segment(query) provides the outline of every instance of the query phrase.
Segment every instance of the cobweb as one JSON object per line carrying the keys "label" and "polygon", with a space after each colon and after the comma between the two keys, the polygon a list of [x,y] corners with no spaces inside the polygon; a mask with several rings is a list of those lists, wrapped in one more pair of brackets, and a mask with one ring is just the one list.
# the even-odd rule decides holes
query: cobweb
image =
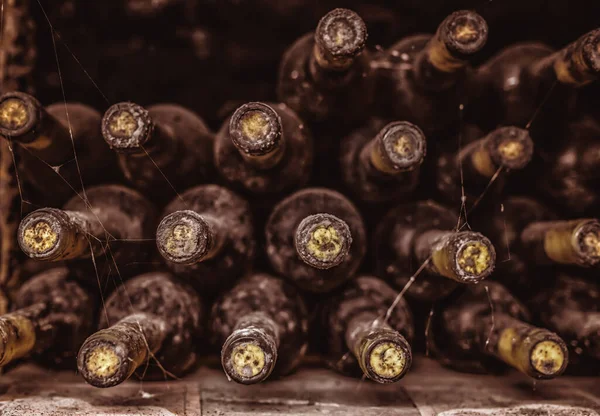
{"label": "cobweb", "polygon": [[[104,92],[101,85],[96,82],[82,63],[56,30],[40,0],[32,1],[31,7],[39,7],[45,19],[46,27],[52,40],[53,49],[60,86],[75,162],[79,176],[79,185],[77,189],[61,174],[61,166],[53,166],[40,159],[43,163],[52,168],[53,172],[69,186],[77,197],[81,199],[88,208],[92,207],[87,195],[74,142],[71,121],[69,115],[69,92],[64,87],[59,50],[60,46],[64,47],[70,58],[74,60],[106,104],[107,108],[114,102]],[[500,168],[495,173],[483,191],[475,200],[471,208],[467,209],[467,196],[465,192],[462,165],[460,171],[461,191],[456,230],[470,228],[468,217],[485,197],[489,189],[503,172]],[[103,226],[105,234],[103,240],[91,235],[87,236],[91,248],[92,240],[102,243],[105,249],[105,255],[109,258],[111,263],[110,267],[114,273],[108,273],[114,280],[115,286],[120,286],[124,281],[114,256],[111,246],[117,239]],[[374,321],[373,326],[388,321],[395,308],[431,260],[427,259],[424,263],[420,265],[404,287],[398,291],[395,299],[383,316]],[[108,315],[105,305],[104,293],[106,289],[102,284],[102,280],[97,265],[97,260],[92,251],[91,261],[95,270],[98,287],[101,294],[102,309],[108,323]],[[156,357],[150,353],[142,372],[142,377],[151,366],[156,366],[161,369],[165,380],[176,377],[165,369]],[[21,217],[26,205],[36,208],[42,208],[24,197],[21,176],[16,168],[16,179],[21,205]],[[173,196],[185,202],[173,185],[167,172],[163,172],[145,148],[146,155],[160,173],[173,192]],[[542,110],[545,103],[553,93],[554,85],[547,93],[545,98],[539,106],[526,126],[528,130],[532,123]],[[425,337],[430,329],[431,320],[435,314],[435,303],[431,307],[425,330]],[[11,0],[2,0],[0,11],[0,24],[4,24],[6,2]],[[9,148],[14,164],[18,167],[13,142],[9,140]],[[464,124],[463,117],[464,107],[461,103],[457,109],[462,128]],[[490,307],[492,322],[494,322],[494,308],[486,285]],[[462,148],[462,132],[457,139],[457,148],[459,152]],[[144,395],[142,382],[140,379],[140,393]],[[507,241],[508,260],[510,260],[510,248]],[[484,0],[482,8],[492,0]],[[349,351],[341,360],[345,360],[350,355]],[[4,26],[1,26],[0,33],[4,34]],[[134,306],[129,299],[131,310]],[[365,380],[363,376],[359,383]]]}

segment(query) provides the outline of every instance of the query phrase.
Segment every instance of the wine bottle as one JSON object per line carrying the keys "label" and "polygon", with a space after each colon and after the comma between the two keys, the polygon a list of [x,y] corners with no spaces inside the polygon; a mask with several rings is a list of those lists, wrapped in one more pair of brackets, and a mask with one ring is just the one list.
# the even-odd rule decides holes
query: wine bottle
{"label": "wine bottle", "polygon": [[327,353],[329,365],[342,373],[353,374],[361,373],[370,379],[379,383],[391,383],[400,380],[409,371],[412,361],[412,355],[410,343],[414,334],[412,315],[405,300],[401,299],[393,309],[388,319],[386,313],[396,298],[397,292],[381,280],[372,276],[359,276],[348,284],[338,295],[326,302],[323,312],[327,338]]}
{"label": "wine bottle", "polygon": [[[503,50],[478,69],[474,82],[478,98],[474,99],[478,105],[473,106],[478,122],[488,126],[503,124],[525,126],[532,121],[535,115],[539,120],[532,127],[532,135],[535,139],[540,136],[540,142],[547,146],[547,133],[556,129],[557,124],[568,118],[567,114],[572,106],[572,89],[585,85],[597,78],[600,73],[600,30],[595,29],[557,52],[548,46],[537,42],[518,43]],[[535,126],[541,126],[543,133],[538,135]]]}
{"label": "wine bottle", "polygon": [[571,275],[561,274],[556,280],[554,286],[547,286],[537,293],[531,302],[532,308],[540,322],[545,326],[558,333],[567,343],[570,347],[570,355],[572,364],[580,364],[577,366],[584,366],[594,360],[600,363],[600,287],[596,282]]}
{"label": "wine bottle", "polygon": [[533,269],[538,266],[531,262],[521,244],[521,232],[530,224],[539,222],[557,220],[556,215],[545,206],[535,199],[524,196],[510,196],[500,200],[499,204],[493,204],[490,208],[489,214],[483,215],[476,215],[469,219],[474,228],[481,230],[492,242],[497,249],[497,258],[496,267],[492,278],[500,282],[520,299],[526,299],[536,292],[538,284],[543,284],[540,279],[546,280],[548,276],[546,272],[535,273]]}
{"label": "wine bottle", "polygon": [[463,194],[461,187],[464,187],[464,194],[471,203],[477,200],[486,190],[494,177],[494,191],[499,192],[503,187],[506,177],[506,172],[524,169],[532,159],[534,146],[527,130],[511,126],[498,128],[485,136],[468,144],[457,152],[448,152],[440,156],[437,162],[437,189],[444,200],[451,202],[460,202]]}
{"label": "wine bottle", "polygon": [[433,301],[446,296],[463,283],[469,285],[478,283],[490,275],[494,269],[496,256],[495,248],[487,237],[479,233],[471,231],[455,231],[458,216],[447,209],[431,201],[421,201],[416,203],[400,205],[388,212],[377,226],[374,237],[374,247],[376,270],[381,277],[398,289],[402,289],[409,285],[406,295],[421,301]]}
{"label": "wine bottle", "polygon": [[251,102],[240,106],[223,125],[216,138],[215,147],[215,163],[220,174],[232,185],[255,194],[273,194],[289,191],[305,185],[309,178],[312,166],[313,152],[313,142],[307,128],[294,112],[284,104]]}
{"label": "wine bottle", "polygon": [[63,367],[71,365],[79,347],[84,340],[92,331],[94,325],[95,305],[95,298],[76,282],[67,268],[61,267],[47,270],[33,277],[22,285],[16,294],[12,312],[0,315],[0,329],[2,336],[0,343],[0,366],[4,366],[20,358],[32,356],[43,365]]}
{"label": "wine bottle", "polygon": [[87,201],[77,196],[68,201],[62,209],[52,208],[42,208],[34,211],[21,220],[18,231],[18,242],[23,252],[32,259],[51,262],[67,260],[73,268],[83,270],[82,277],[96,281],[96,274],[90,275],[90,269],[98,269],[98,260],[104,257],[105,264],[112,272],[122,275],[130,275],[138,269],[133,264],[142,263],[148,258],[154,237],[157,215],[155,208],[139,193],[131,189],[118,185],[103,185],[89,188],[86,192]]}
{"label": "wine bottle", "polygon": [[595,267],[600,265],[600,222],[596,219],[588,219],[582,218],[572,220],[535,222],[527,225],[521,233],[520,238],[523,249],[533,263],[537,265],[571,265],[583,267]]}
{"label": "wine bottle", "polygon": [[550,379],[561,375],[567,367],[568,359],[568,351],[565,343],[558,335],[543,328],[539,328],[529,324],[530,316],[525,307],[500,284],[496,282],[486,282],[485,284],[466,286],[459,296],[446,300],[434,312],[428,335],[430,349],[444,365],[459,371],[472,372],[484,372],[498,370],[500,361],[535,379]]}
{"label": "wine bottle", "polygon": [[[139,367],[141,379],[160,379],[169,375],[179,377],[194,367],[197,359],[195,349],[200,336],[203,317],[202,303],[196,293],[188,286],[174,279],[170,274],[162,272],[153,272],[138,276],[126,282],[112,293],[105,303],[104,312],[100,314],[100,330],[89,336],[81,346],[77,358],[78,371],[88,383],[96,387],[111,387],[126,381]],[[149,363],[153,359],[157,363]]]}
{"label": "wine bottle", "polygon": [[174,200],[166,207],[161,221],[156,230],[156,241],[159,252],[170,269],[177,275],[187,281],[202,293],[214,293],[230,285],[238,278],[247,271],[251,264],[255,253],[255,242],[253,236],[253,226],[249,204],[238,195],[218,185],[203,185],[190,189]]}
{"label": "wine bottle", "polygon": [[342,177],[347,188],[353,192],[361,201],[370,202],[380,202],[396,200],[407,195],[416,188],[418,182],[419,168],[425,156],[427,144],[424,134],[420,128],[408,122],[398,121],[386,124],[381,120],[373,120],[363,128],[357,130],[342,140],[341,149],[341,165]]}
{"label": "wine bottle", "polygon": [[234,287],[222,295],[213,306],[211,315],[212,329],[216,343],[221,346],[221,363],[228,378],[242,384],[254,384],[265,380],[272,374],[285,375],[297,368],[308,347],[308,314],[302,299],[293,287],[280,279],[263,273],[249,275],[240,280]]}
{"label": "wine bottle", "polygon": [[396,43],[383,53],[373,58],[372,66],[376,68],[378,107],[380,113],[388,117],[410,121],[424,129],[427,136],[444,131],[458,123],[460,113],[459,106],[467,104],[464,100],[466,95],[462,90],[470,59],[483,48],[487,40],[488,28],[486,21],[474,11],[461,10],[450,14],[439,26],[434,35],[422,34],[410,36]]}
{"label": "wine bottle", "polygon": [[328,292],[352,278],[361,263],[366,251],[366,230],[360,214],[354,205],[340,193],[324,188],[307,188],[290,195],[275,207],[268,220],[265,231],[266,239],[266,251],[271,265],[276,272],[302,289],[313,292]]}
{"label": "wine bottle", "polygon": [[30,95],[19,92],[11,92],[0,95],[0,135],[6,139],[19,145],[23,166],[23,177],[30,183],[51,203],[62,203],[74,193],[73,189],[81,189],[82,184],[86,186],[117,178],[116,160],[100,136],[100,116],[97,111],[85,105],[77,103],[57,103],[44,108],[37,99]]}
{"label": "wine bottle", "polygon": [[105,141],[118,155],[120,167],[128,181],[136,188],[148,194],[170,199],[177,190],[186,189],[193,185],[210,180],[213,173],[212,153],[213,149],[213,136],[202,119],[192,112],[176,104],[164,104],[154,105],[146,109],[129,101],[112,105],[105,113],[102,120],[102,133]]}
{"label": "wine bottle", "polygon": [[315,32],[304,35],[293,44],[284,54],[279,70],[277,93],[279,100],[287,105],[307,121],[336,126],[337,132],[343,126],[357,125],[368,116],[368,110],[372,102],[373,82],[370,72],[368,58],[362,53],[366,45],[367,29],[361,17],[351,10],[339,8],[328,12],[319,22]]}

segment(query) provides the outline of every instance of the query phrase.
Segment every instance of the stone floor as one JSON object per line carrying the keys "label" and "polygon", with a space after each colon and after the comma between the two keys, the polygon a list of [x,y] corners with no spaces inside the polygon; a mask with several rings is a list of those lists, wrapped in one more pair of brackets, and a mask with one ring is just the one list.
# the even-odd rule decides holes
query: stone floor
{"label": "stone floor", "polygon": [[555,380],[535,383],[518,373],[510,373],[501,377],[461,374],[444,369],[431,360],[422,357],[416,361],[411,373],[400,382],[392,385],[382,385],[341,376],[321,368],[309,366],[286,378],[251,386],[242,386],[228,381],[218,368],[203,367],[185,379],[167,382],[149,382],[131,381],[110,389],[97,389],[85,384],[76,373],[68,372],[50,372],[31,365],[20,366],[0,377],[0,416],[134,415],[170,416],[175,415],[338,415],[385,416],[389,415],[412,416],[600,416],[600,378],[583,378],[565,377]]}

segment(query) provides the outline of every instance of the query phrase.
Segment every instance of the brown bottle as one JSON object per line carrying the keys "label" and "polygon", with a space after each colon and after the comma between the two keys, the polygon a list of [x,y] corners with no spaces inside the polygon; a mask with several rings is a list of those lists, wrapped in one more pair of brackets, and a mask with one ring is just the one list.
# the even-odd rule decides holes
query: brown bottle
{"label": "brown bottle", "polygon": [[568,265],[584,267],[597,267],[600,263],[600,222],[596,219],[581,218],[572,220],[536,222],[528,224],[521,233],[520,240],[524,252],[532,263],[536,265]]}
{"label": "brown bottle", "polygon": [[373,203],[397,200],[410,194],[416,187],[418,183],[419,169],[426,154],[427,146],[425,135],[420,128],[408,122],[398,121],[387,124],[381,120],[372,120],[366,126],[355,131],[341,141],[341,172],[346,187],[362,201]]}
{"label": "brown bottle", "polygon": [[561,375],[567,367],[568,359],[568,351],[563,339],[546,329],[536,327],[529,324],[530,316],[526,308],[501,285],[495,282],[487,282],[482,284],[465,287],[459,296],[453,297],[436,307],[428,334],[429,348],[444,365],[460,371],[480,373],[495,370],[499,367],[500,361],[535,379],[550,379]]}
{"label": "brown bottle", "polygon": [[595,269],[600,265],[600,224],[597,219],[583,218],[568,220],[559,220],[554,212],[532,198],[519,196],[512,196],[503,200],[500,206],[490,215],[474,219],[473,224],[481,228],[490,238],[498,249],[499,257],[498,268],[494,276],[521,298],[530,298],[537,290],[536,286],[547,284],[549,273],[560,267]]}
{"label": "brown bottle", "polygon": [[127,180],[136,188],[155,199],[171,199],[176,192],[199,183],[208,182],[214,172],[212,157],[213,145],[213,136],[202,119],[192,112],[178,105],[172,104],[161,104],[151,106],[147,109],[130,102],[122,102],[112,106],[106,111],[102,120],[102,134],[107,144],[118,154],[120,167]]}
{"label": "brown bottle", "polygon": [[[497,250],[497,258],[496,267],[491,279],[499,281],[520,299],[528,298],[537,291],[536,286],[543,283],[537,280],[538,273],[532,273],[532,267],[536,267],[524,251],[521,242],[521,233],[529,224],[557,219],[554,213],[545,206],[533,198],[522,196],[509,196],[500,200],[498,204],[493,204],[487,212],[469,217],[469,222],[477,229],[481,230],[492,242]],[[547,280],[547,273],[543,272],[541,278]]]}
{"label": "brown bottle", "polygon": [[366,230],[360,214],[354,205],[342,195],[334,191],[323,188],[308,188],[290,195],[276,206],[270,216],[265,229],[266,239],[266,251],[271,265],[276,272],[302,289],[313,292],[328,292],[352,278],[362,261],[366,251]]}
{"label": "brown bottle", "polygon": [[307,128],[294,112],[284,104],[250,102],[239,107],[223,125],[216,138],[214,154],[216,166],[221,176],[234,186],[255,194],[276,194],[290,191],[305,185],[309,178],[312,166],[313,152],[313,142]]}
{"label": "brown bottle", "polygon": [[486,237],[479,233],[470,231],[455,231],[458,216],[447,209],[431,201],[422,201],[417,203],[400,205],[386,214],[377,227],[374,237],[374,252],[377,272],[385,280],[400,290],[409,285],[406,295],[421,301],[434,301],[446,296],[459,286],[479,283],[491,274],[495,265],[496,254],[494,246]]}
{"label": "brown bottle", "polygon": [[378,85],[377,92],[379,112],[389,117],[409,121],[423,128],[428,136],[434,133],[444,131],[458,122],[460,113],[459,105],[466,105],[462,84],[468,69],[469,59],[482,49],[487,40],[488,26],[484,19],[473,11],[462,10],[452,13],[439,26],[435,35],[422,34],[410,36],[400,41],[378,56],[374,58],[372,65],[376,71]]}
{"label": "brown bottle", "polygon": [[156,242],[159,252],[170,269],[177,275],[187,281],[202,293],[214,293],[229,286],[238,278],[247,271],[252,263],[255,251],[254,231],[249,205],[245,200],[227,189],[216,185],[202,185],[188,190],[172,201],[164,210],[162,219],[156,230]]}
{"label": "brown bottle", "polygon": [[461,187],[464,187],[464,194],[467,198],[467,204],[471,205],[485,192],[492,182],[495,192],[500,192],[505,182],[507,172],[524,169],[529,163],[533,155],[534,145],[527,130],[515,127],[500,127],[485,136],[466,145],[457,152],[443,153],[437,161],[436,182],[438,191],[444,200],[455,203],[459,203],[463,194]]}
{"label": "brown bottle", "polygon": [[49,262],[68,261],[69,266],[83,271],[81,278],[92,279],[96,283],[96,273],[89,272],[95,269],[100,274],[101,262],[110,273],[130,277],[137,269],[136,265],[144,262],[150,256],[157,216],[156,210],[142,195],[131,189],[118,185],[103,185],[90,188],[86,191],[87,202],[78,196],[73,198],[64,205],[63,209],[51,208],[44,208],[34,211],[22,219],[18,231],[18,243],[25,254],[36,260]]}
{"label": "brown bottle", "polygon": [[347,127],[358,124],[367,117],[372,98],[372,82],[367,57],[362,53],[366,45],[367,31],[364,21],[352,10],[338,8],[329,12],[320,20],[315,32],[304,35],[293,44],[284,55],[279,70],[277,93],[279,100],[295,111],[304,119],[310,122],[319,122],[335,126],[338,131],[342,126]]}
{"label": "brown bottle", "polygon": [[213,334],[218,345],[222,345],[221,354],[221,363],[228,378],[243,384],[253,384],[263,381],[272,374],[285,375],[297,368],[307,349],[308,333],[308,315],[305,305],[294,287],[279,279],[267,274],[260,273],[246,276],[227,292],[213,305],[211,318]]}
{"label": "brown bottle", "polygon": [[405,300],[400,300],[393,308],[388,319],[385,315],[398,294],[383,281],[371,276],[360,276],[353,280],[338,294],[334,298],[327,301],[323,311],[324,325],[326,329],[328,362],[330,366],[343,373],[355,375],[361,374],[378,383],[391,383],[400,380],[409,371],[412,361],[412,355],[410,343],[414,334],[412,315]]}
{"label": "brown bottle", "polygon": [[596,368],[600,362],[600,287],[596,282],[569,275],[561,274],[553,286],[547,286],[537,293],[531,302],[531,307],[542,324],[552,330],[557,332],[566,341],[570,348],[570,355],[572,363],[581,369],[589,364],[595,364]]}
{"label": "brown bottle", "polygon": [[200,299],[190,287],[178,281],[168,273],[160,272],[152,272],[135,277],[116,289],[106,301],[100,317],[99,331],[88,337],[79,350],[77,362],[79,372],[88,383],[96,387],[112,387],[125,381],[139,368],[139,376],[143,379],[158,380],[171,376],[179,377],[193,368],[197,359],[195,349],[201,333],[203,314],[203,307]]}
{"label": "brown bottle", "polygon": [[59,103],[44,107],[33,97],[24,93],[13,92],[0,95],[0,135],[6,139],[18,144],[24,168],[22,174],[25,180],[31,183],[44,197],[44,203],[61,204],[83,186],[87,186],[117,178],[116,160],[100,136],[100,114],[95,110],[85,105],[77,103]]}
{"label": "brown bottle", "polygon": [[492,127],[502,124],[514,125],[524,127],[536,117],[532,135],[540,145],[546,146],[549,141],[546,133],[552,133],[563,120],[567,119],[573,96],[573,89],[587,84],[598,78],[600,71],[600,30],[596,29],[584,35],[577,40],[558,51],[540,43],[521,43],[510,46],[499,53],[478,69],[474,82],[476,86],[478,97],[473,108],[479,123]]}
{"label": "brown bottle", "polygon": [[48,366],[72,366],[74,358],[80,345],[93,330],[96,304],[96,299],[76,282],[67,268],[61,267],[47,270],[31,278],[17,292],[12,312],[0,315],[0,329],[2,336],[0,343],[0,366],[4,366],[22,357],[33,356],[42,364]]}

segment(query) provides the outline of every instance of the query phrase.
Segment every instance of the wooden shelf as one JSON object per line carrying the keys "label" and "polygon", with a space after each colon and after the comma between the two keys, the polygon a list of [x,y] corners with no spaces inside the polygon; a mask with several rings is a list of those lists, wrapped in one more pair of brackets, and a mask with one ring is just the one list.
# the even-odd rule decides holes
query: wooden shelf
{"label": "wooden shelf", "polygon": [[553,381],[536,382],[516,372],[501,376],[468,375],[454,372],[443,368],[429,358],[418,358],[411,373],[401,382],[390,385],[382,385],[341,376],[324,368],[304,368],[289,377],[252,386],[244,386],[228,381],[220,369],[204,367],[184,379],[166,382],[149,382],[131,381],[111,389],[98,389],[85,384],[75,372],[51,372],[32,365],[23,365],[2,376],[0,380],[0,416],[72,416],[100,415],[105,416],[138,415],[166,416],[179,415],[286,415],[435,416],[600,416],[600,385],[597,378],[563,377]]}

